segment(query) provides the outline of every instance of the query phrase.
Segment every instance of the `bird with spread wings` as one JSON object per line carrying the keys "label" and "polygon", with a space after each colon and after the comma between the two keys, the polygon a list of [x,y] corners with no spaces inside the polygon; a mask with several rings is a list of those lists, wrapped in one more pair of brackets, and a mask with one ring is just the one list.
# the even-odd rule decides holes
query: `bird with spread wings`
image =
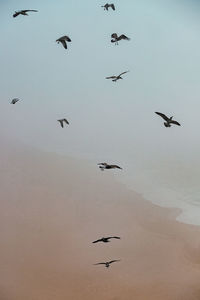
{"label": "bird with spread wings", "polygon": [[105,8],[103,9],[108,11],[110,7],[111,8],[113,9],[111,10],[115,10],[115,5],[113,3],[111,4],[106,3],[105,5],[101,6],[101,7]]}
{"label": "bird with spread wings", "polygon": [[128,40],[129,42],[130,38],[129,38],[125,35],[123,34],[119,36],[118,37],[117,33],[113,33],[111,36],[112,39],[111,40],[112,43],[115,43],[115,45],[118,45],[118,42],[121,40]]}
{"label": "bird with spread wings", "polygon": [[155,113],[163,118],[166,122],[164,122],[164,126],[167,127],[171,127],[171,124],[175,124],[176,125],[181,126],[181,124],[174,120],[173,121],[173,116],[169,118],[164,114],[159,112],[155,112]]}
{"label": "bird with spread wings", "polygon": [[28,12],[39,12],[36,10],[22,10],[18,11],[15,11],[15,13],[13,15],[14,18],[20,15],[28,16]]}
{"label": "bird with spread wings", "polygon": [[112,263],[120,261],[121,260],[110,260],[112,261],[98,263],[94,264],[95,265],[105,265],[106,268],[109,268],[110,267],[110,263],[111,265]]}
{"label": "bird with spread wings", "polygon": [[63,36],[61,37],[55,41],[59,44],[60,42],[66,50],[67,48],[67,42],[71,42],[71,39],[67,36]]}
{"label": "bird with spread wings", "polygon": [[115,82],[119,80],[119,79],[123,79],[121,76],[124,74],[128,73],[130,71],[126,71],[119,74],[120,75],[114,76],[106,77],[106,79],[112,79],[113,82]]}
{"label": "bird with spread wings", "polygon": [[94,241],[91,243],[96,243],[101,242],[106,243],[110,242],[110,239],[120,239],[120,237],[116,236],[111,236],[109,237],[103,237],[100,239]]}
{"label": "bird with spread wings", "polygon": [[69,126],[69,121],[68,123],[67,119],[63,118],[65,119],[61,119],[57,120],[60,124],[62,128],[64,127],[64,123],[68,124]]}

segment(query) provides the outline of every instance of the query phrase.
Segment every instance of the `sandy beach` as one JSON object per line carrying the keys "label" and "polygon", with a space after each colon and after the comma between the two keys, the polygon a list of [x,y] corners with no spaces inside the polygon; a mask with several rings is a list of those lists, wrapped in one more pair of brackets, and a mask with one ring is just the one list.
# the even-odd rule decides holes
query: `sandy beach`
{"label": "sandy beach", "polygon": [[[42,152],[25,147],[7,144],[1,148],[0,161],[1,170],[0,187],[0,254],[0,300],[98,300],[102,299],[109,300],[191,300],[200,299],[199,279],[200,275],[200,227],[179,223],[175,219],[179,212],[177,208],[172,209],[162,208],[152,204],[114,179],[112,171],[100,172],[97,167],[89,162],[67,157]],[[107,244],[92,244],[92,241],[106,235],[120,235],[122,240],[114,240]],[[108,269],[92,264],[113,259],[122,259]]]}

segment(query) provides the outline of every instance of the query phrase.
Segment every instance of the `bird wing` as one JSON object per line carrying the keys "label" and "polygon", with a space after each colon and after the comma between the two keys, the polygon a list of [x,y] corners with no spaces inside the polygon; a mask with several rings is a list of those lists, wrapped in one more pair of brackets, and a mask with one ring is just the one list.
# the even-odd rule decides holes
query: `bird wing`
{"label": "bird wing", "polygon": [[58,120],[56,121],[60,122],[61,127],[63,128],[64,126],[63,125],[63,121],[62,120]]}
{"label": "bird wing", "polygon": [[165,121],[169,121],[169,118],[164,114],[159,112],[155,112],[156,114],[162,117]]}
{"label": "bird wing", "polygon": [[110,264],[121,260],[113,260],[108,262]]}
{"label": "bird wing", "polygon": [[60,41],[65,49],[67,49],[67,44],[65,40],[61,39]]}
{"label": "bird wing", "polygon": [[107,263],[101,262],[103,263],[97,263],[93,265],[101,265],[101,264],[105,265]]}
{"label": "bird wing", "polygon": [[116,76],[109,76],[111,77],[106,77],[106,79],[114,79],[118,77]]}
{"label": "bird wing", "polygon": [[124,72],[123,72],[117,76],[120,76],[130,71],[126,71]]}
{"label": "bird wing", "polygon": [[113,33],[111,36],[112,38],[117,39],[118,37],[117,33]]}
{"label": "bird wing", "polygon": [[171,122],[170,120],[170,123],[180,126],[182,125],[176,121],[172,120]]}
{"label": "bird wing", "polygon": [[111,168],[116,168],[123,169],[117,165],[110,165]]}
{"label": "bird wing", "polygon": [[38,10],[24,10],[21,12],[26,12],[24,13],[29,12],[31,11],[32,12],[38,12]]}
{"label": "bird wing", "polygon": [[122,39],[126,40],[130,40],[130,38],[129,38],[123,34],[121,35],[120,35],[118,39],[121,40]]}
{"label": "bird wing", "polygon": [[65,41],[71,42],[71,39],[67,36],[63,36],[59,39],[67,40]]}
{"label": "bird wing", "polygon": [[110,236],[112,237],[108,237],[108,239],[114,239],[112,238],[116,239],[120,239],[120,237],[116,236]]}
{"label": "bird wing", "polygon": [[98,239],[98,240],[92,242],[92,243],[96,243],[102,241],[102,239]]}
{"label": "bird wing", "polygon": [[64,122],[69,125],[69,121],[68,123],[67,119],[63,119]]}
{"label": "bird wing", "polygon": [[108,164],[106,163],[98,163],[98,165],[101,165],[106,166]]}
{"label": "bird wing", "polygon": [[112,4],[110,5],[113,10],[115,10],[115,6],[116,5]]}

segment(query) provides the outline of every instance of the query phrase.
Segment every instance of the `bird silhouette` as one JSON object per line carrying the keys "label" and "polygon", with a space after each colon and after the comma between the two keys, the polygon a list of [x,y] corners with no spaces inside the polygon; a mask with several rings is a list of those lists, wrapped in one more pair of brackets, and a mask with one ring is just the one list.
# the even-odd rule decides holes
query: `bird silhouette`
{"label": "bird silhouette", "polygon": [[36,10],[22,10],[18,11],[15,11],[15,13],[13,15],[14,18],[20,15],[28,16],[28,12],[39,12]]}
{"label": "bird silhouette", "polygon": [[130,71],[126,71],[121,73],[117,76],[114,76],[106,77],[106,79],[112,79],[113,82],[115,82],[119,80],[120,79],[124,79],[121,77],[124,73],[125,74]]}
{"label": "bird silhouette", "polygon": [[115,9],[115,5],[114,4],[110,4],[106,3],[105,5],[101,6],[101,7],[105,8],[103,9],[108,11],[109,9],[109,7],[113,9],[114,11]]}
{"label": "bird silhouette", "polygon": [[66,50],[67,48],[67,42],[71,42],[71,39],[67,36],[63,36],[56,40],[57,43],[61,43]]}
{"label": "bird silhouette", "polygon": [[112,43],[115,43],[115,45],[118,45],[118,41],[123,40],[130,40],[130,38],[129,38],[123,34],[119,36],[118,37],[117,33],[113,33],[111,36],[112,39],[111,40]]}
{"label": "bird silhouette", "polygon": [[106,169],[113,169],[117,168],[118,169],[123,169],[117,165],[112,165],[105,163],[98,163],[100,169],[103,171]]}
{"label": "bird silhouette", "polygon": [[120,239],[120,237],[116,236],[112,236],[110,237],[103,237],[100,239],[94,241],[91,243],[96,243],[101,242],[106,243],[110,242],[110,239]]}
{"label": "bird silhouette", "polygon": [[21,99],[16,98],[12,99],[13,100],[9,103],[14,104],[15,104]]}
{"label": "bird silhouette", "polygon": [[120,261],[121,260],[113,260],[106,262],[102,262],[94,264],[95,265],[105,265],[106,268],[109,268],[110,267],[110,263],[111,265],[112,263]]}
{"label": "bird silhouette", "polygon": [[169,118],[164,114],[159,112],[155,112],[155,113],[163,118],[166,122],[164,122],[164,126],[167,127],[171,127],[171,124],[175,124],[176,125],[181,126],[181,124],[174,120],[173,121],[173,116]]}
{"label": "bird silhouette", "polygon": [[61,127],[63,128],[64,126],[64,122],[69,125],[69,121],[68,123],[67,119],[63,118],[65,119],[60,119],[56,121],[60,122]]}

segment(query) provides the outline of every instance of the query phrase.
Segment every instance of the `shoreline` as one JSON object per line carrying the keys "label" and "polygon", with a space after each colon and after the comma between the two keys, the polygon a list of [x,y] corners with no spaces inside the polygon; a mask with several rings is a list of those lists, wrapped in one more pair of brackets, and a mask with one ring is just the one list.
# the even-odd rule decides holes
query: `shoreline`
{"label": "shoreline", "polygon": [[[1,188],[0,214],[1,244],[2,253],[0,259],[2,270],[0,278],[3,300],[24,300],[28,298],[32,300],[63,300],[67,298],[78,300],[102,299],[109,300],[128,300],[132,299],[141,300],[198,300],[200,296],[199,286],[200,266],[200,230],[199,226],[185,224],[175,220],[178,213],[176,208],[163,208],[150,202],[131,190],[114,178],[113,174],[109,172],[99,172],[97,167],[84,161],[38,151],[34,149],[10,147],[3,147],[1,154],[1,166],[2,172],[0,180]],[[105,235],[118,235],[122,238],[107,244],[93,245],[92,241]],[[93,264],[108,259],[122,259],[107,270],[101,266],[94,266]]]}

